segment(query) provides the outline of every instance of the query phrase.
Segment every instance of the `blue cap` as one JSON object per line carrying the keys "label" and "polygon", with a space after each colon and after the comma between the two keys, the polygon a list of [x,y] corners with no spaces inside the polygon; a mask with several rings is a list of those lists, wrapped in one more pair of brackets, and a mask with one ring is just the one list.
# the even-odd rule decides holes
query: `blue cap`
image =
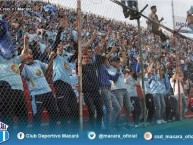
{"label": "blue cap", "polygon": [[116,56],[115,57],[111,57],[110,60],[110,62],[119,61],[120,61],[120,58]]}

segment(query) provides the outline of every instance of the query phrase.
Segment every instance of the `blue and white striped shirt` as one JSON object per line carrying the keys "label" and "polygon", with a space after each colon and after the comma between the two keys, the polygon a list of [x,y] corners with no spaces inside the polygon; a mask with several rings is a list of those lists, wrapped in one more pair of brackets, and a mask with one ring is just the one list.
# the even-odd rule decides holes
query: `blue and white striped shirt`
{"label": "blue and white striped shirt", "polygon": [[155,74],[153,75],[152,75],[148,77],[148,81],[150,86],[150,91],[151,89],[152,94],[160,93],[161,92],[160,87],[160,85],[158,83],[158,78],[156,74]]}
{"label": "blue and white striped shirt", "polygon": [[164,81],[164,79],[160,79],[159,77],[158,83],[160,86],[160,93],[162,94],[166,94],[166,87]]}

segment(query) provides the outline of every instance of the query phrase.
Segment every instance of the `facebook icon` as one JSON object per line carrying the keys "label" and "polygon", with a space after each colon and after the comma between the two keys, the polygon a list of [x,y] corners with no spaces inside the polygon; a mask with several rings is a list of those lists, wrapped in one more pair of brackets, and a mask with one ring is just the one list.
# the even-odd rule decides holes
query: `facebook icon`
{"label": "facebook icon", "polygon": [[8,140],[9,138],[9,132],[7,131],[8,125],[7,125],[2,122],[0,122],[0,144]]}

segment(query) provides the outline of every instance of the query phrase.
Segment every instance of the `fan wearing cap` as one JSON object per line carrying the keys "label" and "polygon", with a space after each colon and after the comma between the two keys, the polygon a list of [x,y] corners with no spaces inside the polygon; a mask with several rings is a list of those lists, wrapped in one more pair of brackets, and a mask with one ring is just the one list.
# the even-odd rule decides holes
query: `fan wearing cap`
{"label": "fan wearing cap", "polygon": [[121,110],[121,108],[118,101],[117,102],[116,96],[114,96],[111,92],[111,84],[110,80],[112,80],[116,82],[119,77],[119,72],[115,72],[117,73],[114,75],[109,74],[107,70],[107,69],[109,66],[110,65],[108,60],[109,59],[104,56],[101,61],[102,65],[99,66],[98,73],[99,81],[101,92],[102,98],[103,96],[104,105],[106,109],[106,121],[105,127],[107,130],[114,131],[113,129],[115,129],[114,127],[115,121]]}
{"label": "fan wearing cap", "polygon": [[[121,53],[122,57],[122,61],[120,61],[120,58],[116,57],[114,57],[110,58],[110,62],[111,66],[108,68],[108,72],[112,75],[115,75],[118,70],[120,74],[121,74],[116,82],[115,81],[111,81],[111,88],[112,92],[116,97],[122,109],[123,105],[126,107],[126,111],[128,115],[130,111],[133,110],[133,105],[131,103],[129,95],[124,82],[124,77],[122,65],[125,65],[126,60],[125,43],[123,43],[122,46],[122,51]],[[120,114],[117,119],[117,124],[120,124]],[[124,123],[127,123],[126,119]]]}
{"label": "fan wearing cap", "polygon": [[[18,117],[18,129],[24,129],[27,125],[27,114],[28,116],[27,108],[26,104],[27,105],[23,91],[24,90],[22,80],[20,75],[20,71],[19,66],[21,62],[29,58],[29,54],[24,53],[24,49],[21,54],[22,55],[16,56],[4,50],[8,48],[1,47],[2,52],[6,52],[2,54],[4,55],[0,55],[0,97],[2,102],[1,103],[1,121],[9,125],[12,130],[13,128],[14,123],[13,118],[14,116]],[[24,37],[24,41],[27,41],[27,37]]]}

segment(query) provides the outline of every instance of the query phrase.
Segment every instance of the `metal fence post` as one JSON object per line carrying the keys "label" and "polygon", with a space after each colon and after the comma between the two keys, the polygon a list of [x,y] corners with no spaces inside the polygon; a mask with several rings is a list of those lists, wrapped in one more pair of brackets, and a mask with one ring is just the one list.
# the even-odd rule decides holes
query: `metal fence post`
{"label": "metal fence post", "polygon": [[78,83],[79,87],[79,115],[80,119],[79,117],[80,121],[80,132],[84,131],[83,130],[83,103],[82,105],[83,101],[82,88],[82,55],[81,40],[81,0],[77,0],[77,10],[78,18],[77,16],[78,24],[78,29],[77,27],[78,35],[78,75],[79,85]]}

